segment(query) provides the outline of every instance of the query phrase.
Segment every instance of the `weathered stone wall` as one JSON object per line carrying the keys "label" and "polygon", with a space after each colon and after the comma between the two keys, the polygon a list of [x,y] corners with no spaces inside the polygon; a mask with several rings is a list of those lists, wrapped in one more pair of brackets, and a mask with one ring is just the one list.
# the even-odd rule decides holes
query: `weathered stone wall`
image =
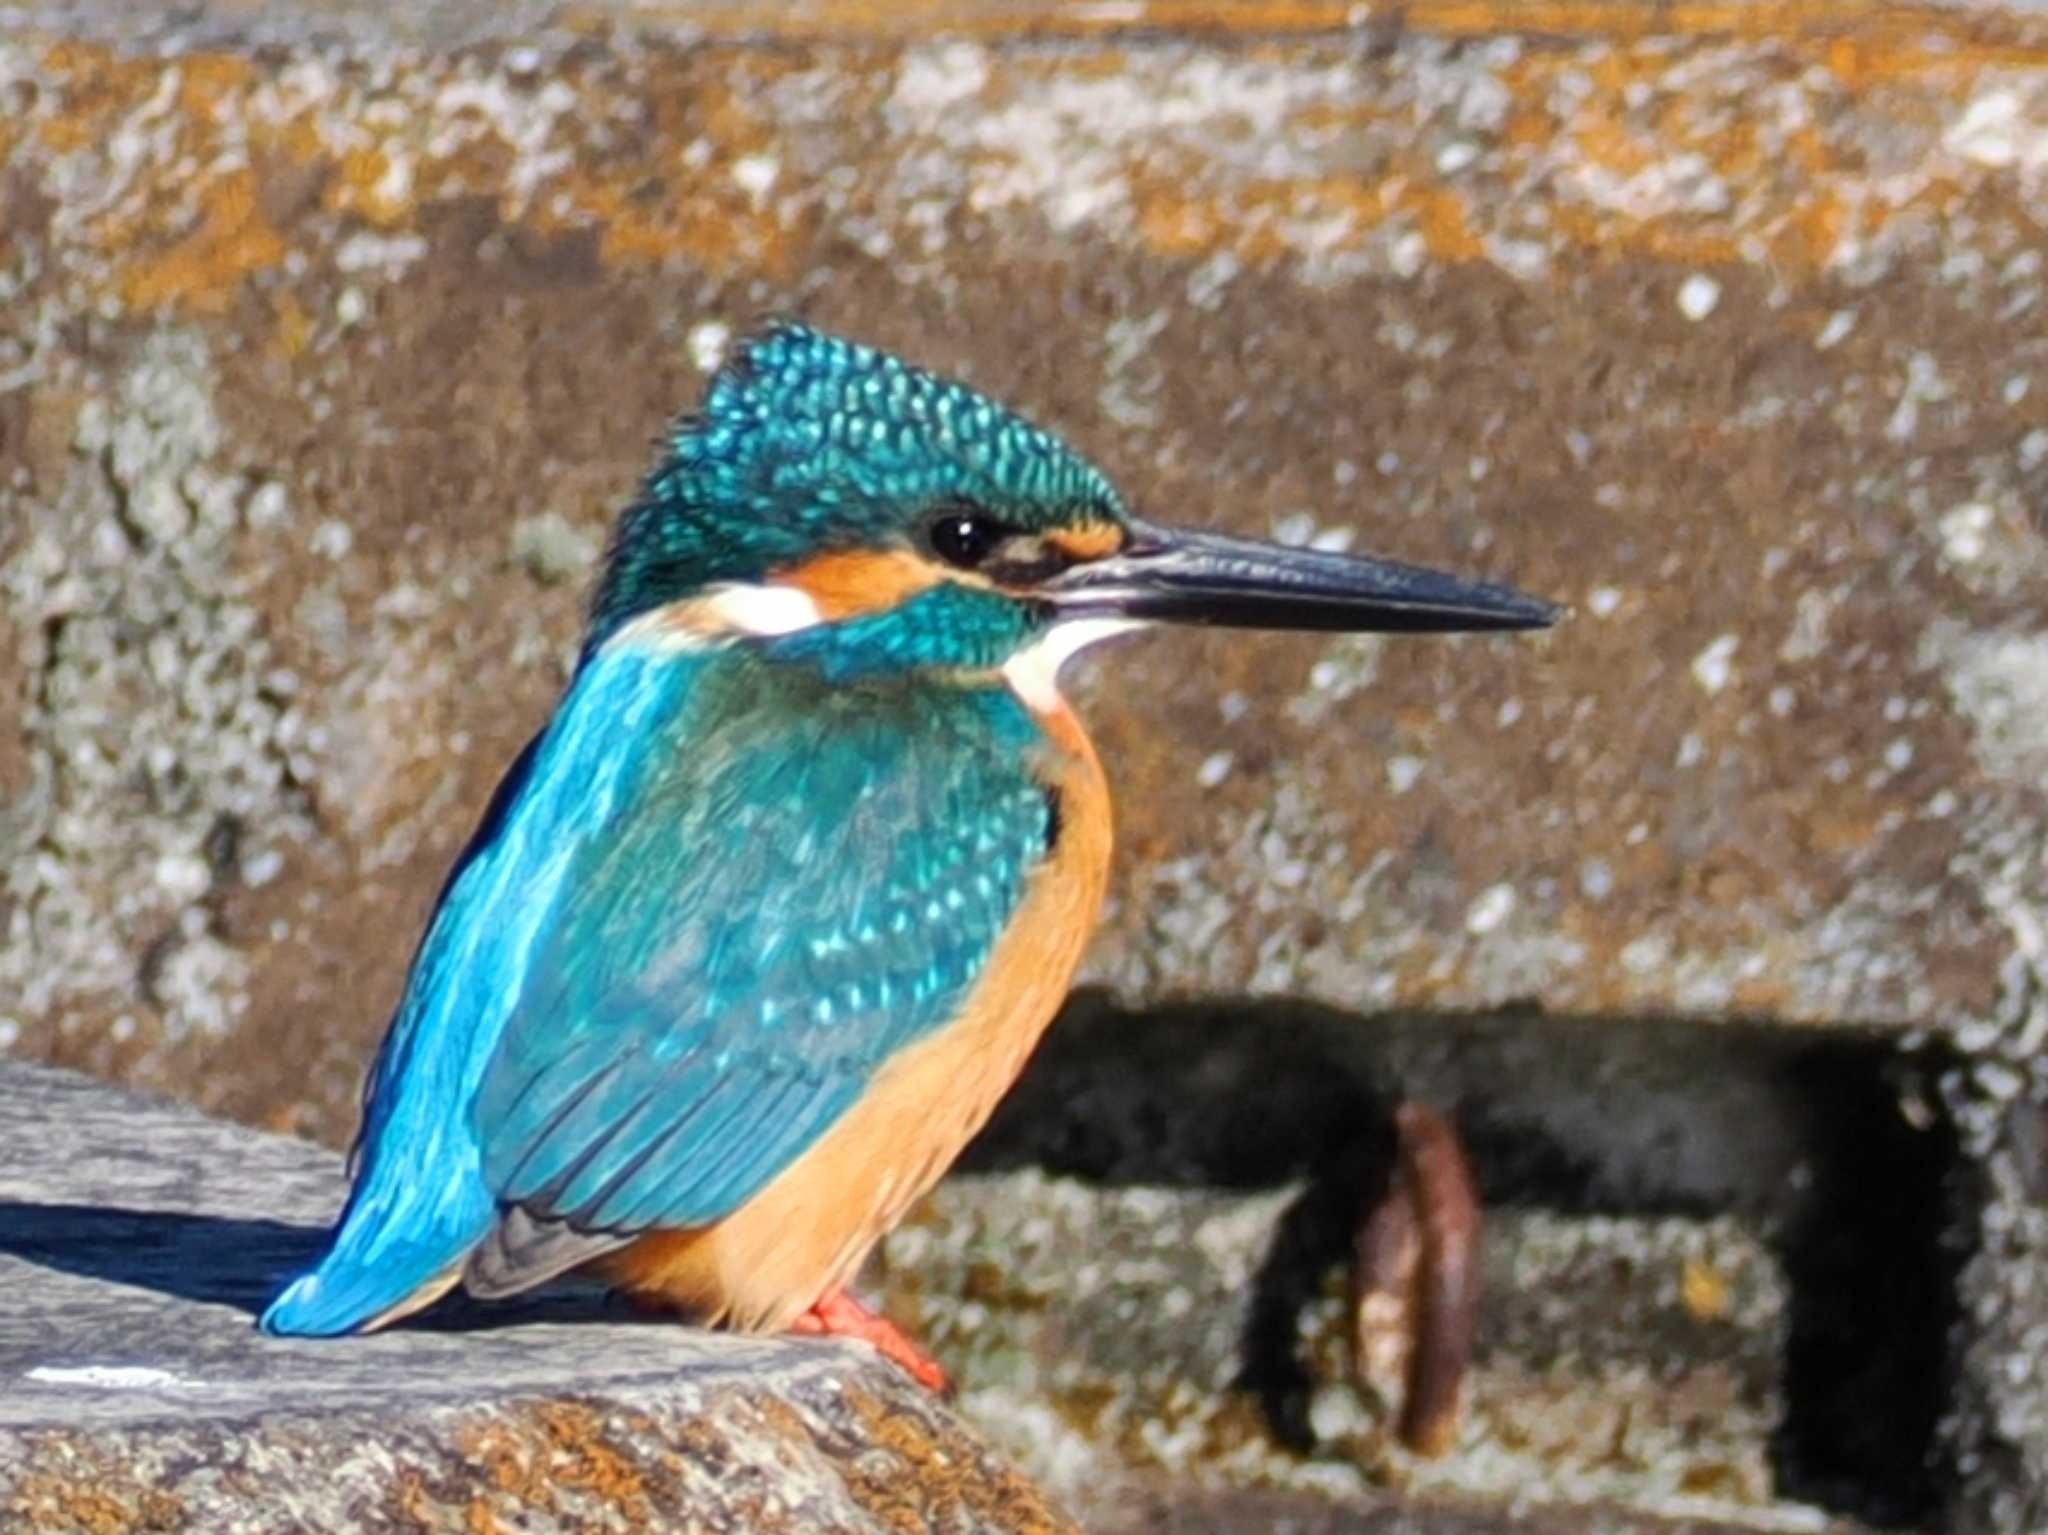
{"label": "weathered stone wall", "polygon": [[[1076,436],[1158,513],[1412,554],[1506,575],[1577,604],[1577,620],[1547,640],[1431,643],[1159,636],[1106,658],[1082,687],[1115,761],[1126,845],[1117,912],[1093,969],[1133,998],[1185,990],[1308,993],[1351,1007],[1499,1005],[1953,1027],[1973,1049],[2026,1013],[2033,523],[2048,387],[2037,391],[2029,54],[1988,20],[1926,17],[1924,39],[1769,30],[1752,35],[1463,38],[1387,29],[1239,42],[677,44],[659,33],[421,56],[357,45],[162,58],[22,35],[8,42],[8,507],[10,851],[23,850],[6,965],[16,1043],[170,1081],[198,1079],[218,1041],[286,1017],[352,1062],[380,1020],[426,899],[488,784],[559,687],[589,564],[658,431],[735,325],[791,309],[962,372]],[[305,1094],[302,1047],[285,1076],[219,1084],[214,1102],[341,1131],[339,1080]]]}
{"label": "weathered stone wall", "polygon": [[1415,642],[1158,635],[1106,653],[1076,684],[1118,789],[1123,856],[1092,978],[1137,1006],[1186,995],[1303,997],[1351,1012],[1537,1006],[1590,1019],[1742,1019],[1939,1042],[1942,1094],[1971,1154],[1958,1236],[1973,1255],[1951,1440],[1983,1529],[2048,1518],[2048,1392],[2042,1385],[2039,1046],[2048,1021],[2042,501],[2048,488],[2048,345],[2039,200],[2048,169],[2048,32],[2025,10],[1860,5],[1148,5],[1049,20],[970,2],[915,21],[867,5],[416,8],[307,4],[192,8],[141,27],[122,5],[18,6],[0,52],[0,1045],[333,1142],[350,1130],[356,1085],[438,881],[496,777],[560,688],[605,524],[727,337],[763,313],[788,309],[963,375],[1072,436],[1155,515],[1454,564],[1574,603],[1574,619],[1542,640]]}

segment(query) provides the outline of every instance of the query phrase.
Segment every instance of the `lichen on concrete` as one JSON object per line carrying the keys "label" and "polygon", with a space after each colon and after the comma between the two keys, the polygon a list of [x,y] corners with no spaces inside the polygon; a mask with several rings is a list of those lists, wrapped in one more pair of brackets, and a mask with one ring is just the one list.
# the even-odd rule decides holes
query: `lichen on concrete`
{"label": "lichen on concrete", "polygon": [[[242,539],[279,537],[283,503],[275,483],[226,467],[205,338],[171,329],[149,337],[122,377],[78,406],[61,484],[0,490],[0,503],[25,529],[0,571],[29,685],[21,727],[30,781],[1,820],[11,908],[0,954],[0,1030],[12,1044],[33,1024],[65,1033],[116,1009],[106,1031],[113,1045],[143,1044],[144,1024],[170,1038],[223,1035],[243,1020],[246,960],[219,925],[212,903],[222,887],[265,882],[313,829],[288,759],[290,679],[273,670],[262,617],[236,575]],[[270,527],[250,529],[252,507]]]}

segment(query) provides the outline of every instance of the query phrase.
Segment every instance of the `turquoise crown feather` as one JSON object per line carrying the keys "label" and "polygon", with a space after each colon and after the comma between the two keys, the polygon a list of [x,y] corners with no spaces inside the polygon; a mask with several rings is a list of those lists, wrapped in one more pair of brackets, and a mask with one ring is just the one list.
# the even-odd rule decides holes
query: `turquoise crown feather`
{"label": "turquoise crown feather", "polygon": [[759,582],[771,572],[830,549],[887,546],[904,538],[931,510],[958,501],[998,511],[1009,522],[1025,530],[1088,519],[1122,521],[1125,509],[1109,480],[1063,441],[971,388],[866,346],[783,321],[740,343],[715,377],[699,411],[677,422],[664,457],[619,520],[592,608],[589,645],[592,650],[633,617],[721,582]]}

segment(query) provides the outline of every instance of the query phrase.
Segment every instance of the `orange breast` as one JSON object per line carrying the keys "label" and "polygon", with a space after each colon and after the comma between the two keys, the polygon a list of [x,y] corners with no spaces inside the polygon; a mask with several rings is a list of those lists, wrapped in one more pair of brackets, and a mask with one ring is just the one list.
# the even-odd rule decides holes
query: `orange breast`
{"label": "orange breast", "polygon": [[949,1167],[1013,1082],[1062,1001],[1100,914],[1112,837],[1107,787],[1092,744],[1064,702],[1039,720],[1050,744],[1043,776],[1060,794],[1060,835],[957,1018],[886,1063],[864,1096],[814,1145],[749,1203],[715,1226],[649,1235],[604,1262],[612,1281],[701,1321],[757,1331],[780,1331],[824,1294],[849,1280],[873,1245]]}

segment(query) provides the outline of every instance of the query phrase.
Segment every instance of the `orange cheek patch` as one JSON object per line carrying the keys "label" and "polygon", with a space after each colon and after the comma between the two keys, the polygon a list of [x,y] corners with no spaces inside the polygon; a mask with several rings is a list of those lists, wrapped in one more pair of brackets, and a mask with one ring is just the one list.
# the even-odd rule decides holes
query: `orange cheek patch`
{"label": "orange cheek patch", "polygon": [[1085,561],[1100,558],[1119,551],[1127,541],[1125,531],[1115,523],[1097,522],[1048,531],[1044,536],[1046,541],[1075,561]]}
{"label": "orange cheek patch", "polygon": [[894,608],[943,579],[941,573],[928,562],[907,551],[844,550],[827,553],[773,574],[772,581],[800,589],[812,599],[823,619],[830,622]]}

